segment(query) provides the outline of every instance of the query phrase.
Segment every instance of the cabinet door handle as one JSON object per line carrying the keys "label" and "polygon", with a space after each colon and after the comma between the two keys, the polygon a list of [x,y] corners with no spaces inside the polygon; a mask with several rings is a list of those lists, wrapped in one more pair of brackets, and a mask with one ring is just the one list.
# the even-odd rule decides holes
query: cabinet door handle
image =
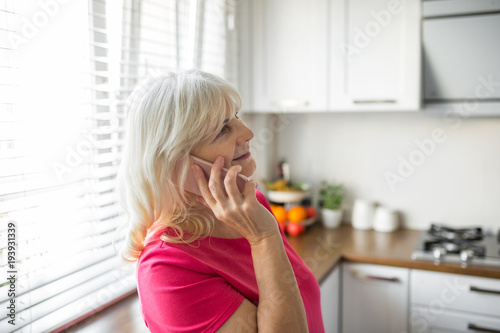
{"label": "cabinet door handle", "polygon": [[367,274],[357,271],[354,271],[353,274],[356,277],[361,279],[370,280],[375,280],[389,282],[397,283],[401,282],[399,278],[395,277],[385,277]]}
{"label": "cabinet door handle", "polygon": [[284,100],[274,101],[271,102],[272,106],[282,108],[305,107],[304,106],[309,106],[309,101],[305,100],[301,100],[289,99],[288,100]]}
{"label": "cabinet door handle", "polygon": [[468,329],[479,332],[485,332],[500,333],[500,330],[489,328],[479,326],[472,323],[469,323],[468,325]]}
{"label": "cabinet door handle", "polygon": [[478,292],[491,294],[500,295],[500,290],[495,290],[479,288],[477,287],[471,286],[470,289],[470,291],[473,291]]}
{"label": "cabinet door handle", "polygon": [[398,101],[394,100],[354,100],[353,103],[356,104],[394,104]]}

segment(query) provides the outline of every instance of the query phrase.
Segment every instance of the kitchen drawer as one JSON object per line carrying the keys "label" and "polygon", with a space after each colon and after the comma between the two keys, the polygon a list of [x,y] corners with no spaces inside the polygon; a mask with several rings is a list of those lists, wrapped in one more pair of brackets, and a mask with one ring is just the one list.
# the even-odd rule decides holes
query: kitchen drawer
{"label": "kitchen drawer", "polygon": [[416,306],[411,308],[410,321],[410,333],[438,333],[451,332],[455,333],[462,332],[500,332],[500,317],[491,317],[465,313],[442,310],[435,310]]}
{"label": "kitchen drawer", "polygon": [[426,271],[416,270],[411,270],[410,297],[410,303],[414,305],[416,304],[430,309],[431,311],[439,309],[457,310],[484,315],[500,316],[500,280],[495,279]]}
{"label": "kitchen drawer", "polygon": [[347,333],[368,332],[399,333],[408,331],[408,292],[409,269],[405,268],[356,263],[344,262],[342,268],[342,320],[342,332]]}

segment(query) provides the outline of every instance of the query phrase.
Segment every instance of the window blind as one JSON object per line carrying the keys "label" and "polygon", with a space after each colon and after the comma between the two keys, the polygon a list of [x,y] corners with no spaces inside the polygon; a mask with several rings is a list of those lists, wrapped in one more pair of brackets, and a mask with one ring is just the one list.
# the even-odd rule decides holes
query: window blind
{"label": "window blind", "polygon": [[[8,55],[2,66],[10,75],[1,77],[5,81],[0,95],[1,117],[0,217],[2,221],[0,229],[2,281],[10,276],[10,271],[14,271],[15,285],[8,280],[0,286],[0,306],[5,310],[11,303],[8,290],[15,290],[15,317],[9,316],[7,311],[0,312],[0,332],[47,332],[93,311],[134,289],[135,285],[133,274],[122,268],[112,245],[113,235],[122,218],[114,191],[120,141],[113,86],[118,80],[113,81],[112,52],[107,38],[110,32],[107,22],[106,4],[98,1],[61,3],[28,1],[23,3],[5,0],[2,4],[3,52]],[[7,227],[10,222],[15,224],[16,247],[14,270],[8,267]]]}
{"label": "window blind", "polygon": [[[84,317],[136,289],[133,268],[122,266],[111,243],[125,219],[117,201],[115,180],[123,144],[125,115],[130,93],[145,77],[152,73],[197,68],[222,76],[233,83],[237,81],[236,62],[235,1],[213,0],[145,0],[52,2],[0,0],[0,267],[2,275],[0,287],[0,308],[6,309],[11,302],[9,272],[15,271],[15,326],[9,323],[8,311],[0,312],[0,332],[43,332],[52,331]],[[9,266],[8,225],[14,223],[16,240],[14,266]],[[115,239],[117,248],[123,244],[123,236]]]}
{"label": "window blind", "polygon": [[197,50],[197,58],[196,67],[224,78],[236,86],[238,80],[236,51],[237,53],[237,39],[235,23],[236,8],[237,2],[233,1],[207,0],[200,2],[199,19],[199,31],[196,44]]}
{"label": "window blind", "polygon": [[234,84],[237,84],[237,38],[234,19],[237,7],[237,0],[125,0],[123,10],[122,75],[122,100],[126,99],[133,88],[149,74],[166,71],[180,71],[192,68],[204,70],[220,76]]}

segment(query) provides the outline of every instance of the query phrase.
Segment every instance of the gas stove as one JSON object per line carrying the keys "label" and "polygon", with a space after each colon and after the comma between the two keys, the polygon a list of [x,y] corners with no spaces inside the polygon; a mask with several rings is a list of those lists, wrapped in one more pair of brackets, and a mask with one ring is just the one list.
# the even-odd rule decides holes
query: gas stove
{"label": "gas stove", "polygon": [[450,262],[459,263],[463,266],[470,265],[478,265],[500,267],[500,231],[495,235],[485,233],[482,228],[476,227],[456,229],[439,224],[432,224],[430,229],[421,233],[417,246],[412,255],[412,260],[429,260],[437,262]]}

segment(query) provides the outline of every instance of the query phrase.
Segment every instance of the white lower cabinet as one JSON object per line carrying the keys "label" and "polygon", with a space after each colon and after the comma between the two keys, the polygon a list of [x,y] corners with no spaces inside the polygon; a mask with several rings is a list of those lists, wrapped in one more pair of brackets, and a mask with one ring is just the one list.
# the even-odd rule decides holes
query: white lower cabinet
{"label": "white lower cabinet", "polygon": [[412,333],[443,332],[500,332],[500,280],[487,278],[418,270],[412,270],[411,274],[410,297],[410,315],[409,322]]}
{"label": "white lower cabinet", "polygon": [[500,332],[500,279],[487,278],[386,266],[345,262],[335,269],[321,285],[321,302],[325,333],[362,333],[367,332],[374,333],[421,333]]}
{"label": "white lower cabinet", "polygon": [[335,269],[320,286],[321,294],[321,305],[324,325],[326,333],[335,333],[339,332],[340,306],[340,274],[341,268],[339,264]]}
{"label": "white lower cabinet", "polygon": [[438,308],[436,309],[431,309],[427,307],[413,306],[411,308],[410,322],[411,332],[414,333],[437,333],[480,332],[500,332],[500,317],[483,316],[474,314],[443,310]]}
{"label": "white lower cabinet", "polygon": [[342,269],[342,333],[351,333],[369,332],[374,333],[399,333],[408,332],[408,311],[409,269],[367,264],[344,263]]}

